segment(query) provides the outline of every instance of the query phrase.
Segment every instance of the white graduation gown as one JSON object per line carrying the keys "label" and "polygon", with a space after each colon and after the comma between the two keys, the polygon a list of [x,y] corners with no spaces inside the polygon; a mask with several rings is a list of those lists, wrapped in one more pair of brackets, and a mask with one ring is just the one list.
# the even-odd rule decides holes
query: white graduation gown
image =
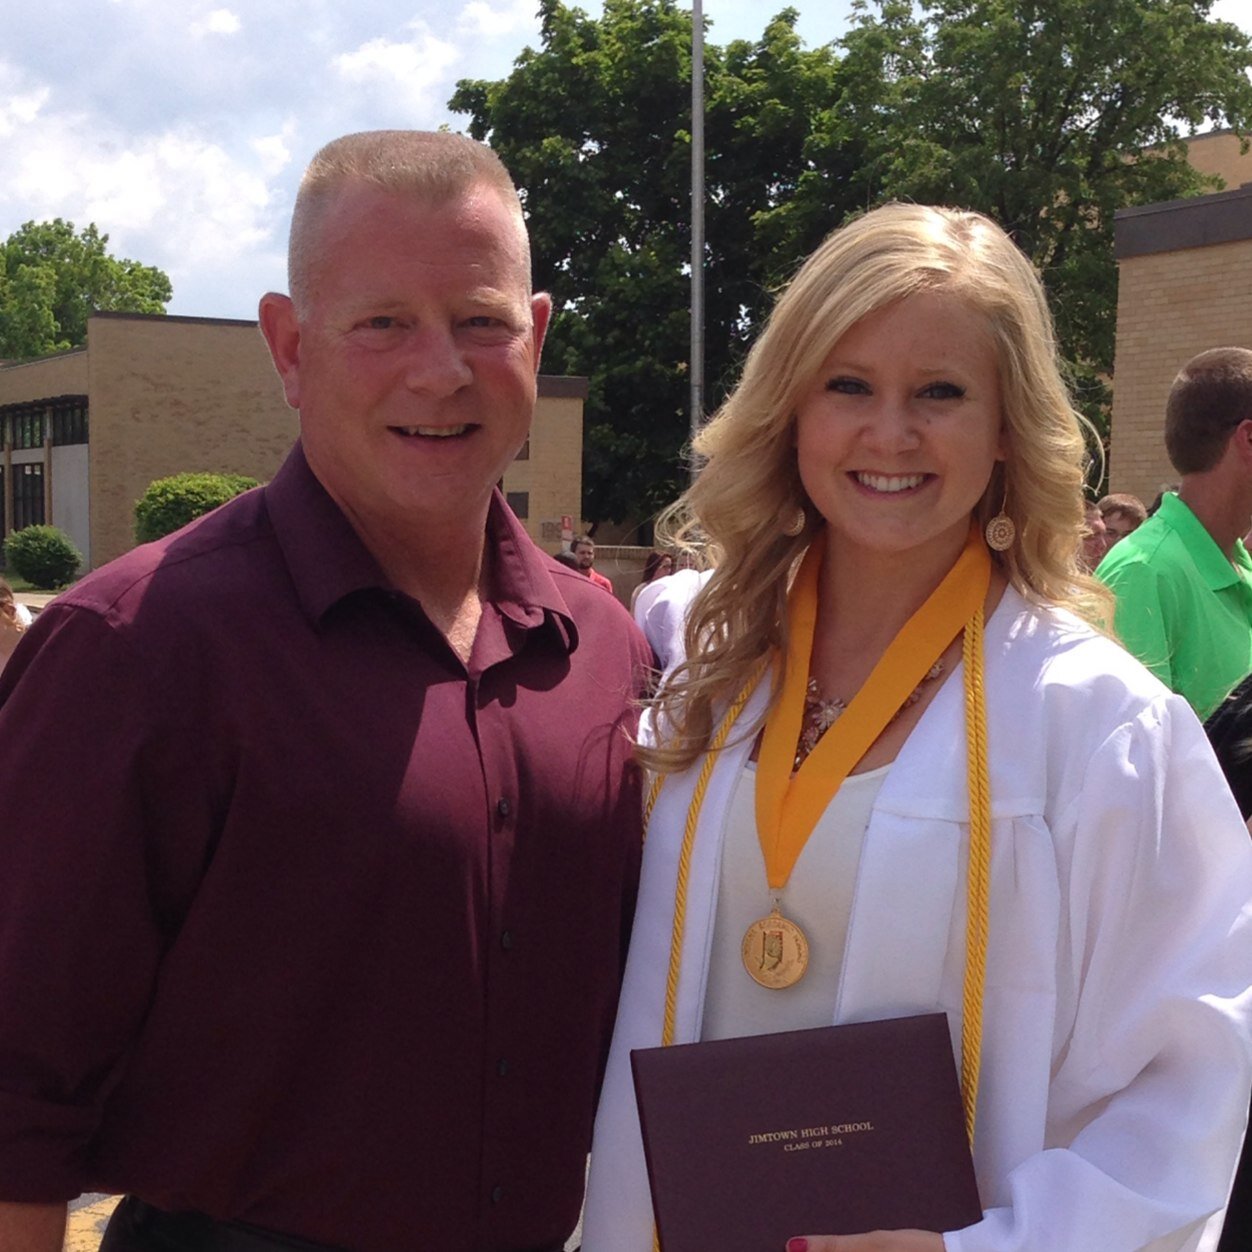
{"label": "white graduation gown", "polygon": [[[985,659],[992,821],[989,951],[984,1003],[984,1035],[974,1154],[985,1219],[945,1238],[947,1252],[1105,1252],[1211,1247],[1231,1181],[1248,1109],[1252,999],[1252,843],[1192,710],[1120,648],[1063,612],[1037,610],[1010,588],[985,628]],[[968,813],[962,674],[957,670],[928,707],[883,782],[867,829],[832,1020],[838,1023],[946,1011],[958,1057],[960,1048]],[[680,837],[699,767],[666,781],[652,819],[620,1010],[596,1126],[583,1238],[584,1252],[649,1252],[652,1220],[629,1067],[629,1049],[660,1044]],[[694,846],[677,1005],[676,1043],[697,1040],[700,1032],[727,804],[751,743],[734,734],[711,775]],[[743,712],[742,726],[756,722],[769,696],[763,683]]]}

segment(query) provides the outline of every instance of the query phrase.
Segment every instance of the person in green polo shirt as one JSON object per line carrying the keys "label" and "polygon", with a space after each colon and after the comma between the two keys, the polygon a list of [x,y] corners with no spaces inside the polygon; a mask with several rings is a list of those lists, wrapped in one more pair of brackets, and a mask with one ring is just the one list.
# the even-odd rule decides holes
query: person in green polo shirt
{"label": "person in green polo shirt", "polygon": [[1166,493],[1157,512],[1107,553],[1095,573],[1116,594],[1115,631],[1126,647],[1173,690],[1185,697],[1203,720],[1252,669],[1252,561],[1242,541],[1252,515],[1252,350],[1236,347],[1211,348],[1188,361],[1172,384],[1166,408],[1165,441],[1169,459],[1181,477],[1177,493]]}

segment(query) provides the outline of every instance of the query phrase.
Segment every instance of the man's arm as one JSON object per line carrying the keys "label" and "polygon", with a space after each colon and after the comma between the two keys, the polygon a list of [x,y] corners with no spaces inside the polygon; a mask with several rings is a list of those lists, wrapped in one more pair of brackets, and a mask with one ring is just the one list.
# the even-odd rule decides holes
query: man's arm
{"label": "man's arm", "polygon": [[31,1204],[0,1201],[0,1252],[61,1252],[64,1241],[67,1208],[65,1204]]}
{"label": "man's arm", "polygon": [[60,1214],[22,1206],[84,1191],[83,1164],[98,1125],[104,1085],[117,1074],[150,1004],[161,948],[159,902],[174,898],[158,889],[173,878],[150,853],[148,813],[174,801],[150,786],[170,771],[150,756],[142,726],[153,723],[152,737],[187,748],[151,711],[153,657],[124,640],[103,615],[82,608],[50,606],[39,618],[0,678],[0,1199],[17,1205],[0,1223],[0,1252],[60,1246]]}

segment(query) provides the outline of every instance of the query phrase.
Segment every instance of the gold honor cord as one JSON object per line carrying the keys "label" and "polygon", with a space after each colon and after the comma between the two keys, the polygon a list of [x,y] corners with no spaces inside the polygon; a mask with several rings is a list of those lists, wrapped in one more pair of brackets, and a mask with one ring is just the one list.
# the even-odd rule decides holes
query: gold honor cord
{"label": "gold honor cord", "polygon": [[[982,610],[980,605],[966,623],[963,644],[963,677],[967,751],[970,833],[968,854],[966,956],[963,991],[961,1082],[967,1134],[973,1144],[980,1070],[984,985],[989,926],[990,798],[985,705]],[[680,973],[691,855],[704,797],[716,757],[764,670],[757,672],[732,704],[709,746],[686,817],[675,889],[675,903],[661,1043],[664,1047],[672,1045],[676,1026],[676,994]],[[665,778],[662,774],[650,786],[645,813],[646,826]],[[970,551],[968,545],[958,562]]]}
{"label": "gold honor cord", "polygon": [[[709,744],[687,814],[680,854],[675,897],[675,905],[666,988],[662,1040],[662,1046],[671,1046],[675,1032],[677,989],[681,965],[681,952],[685,928],[685,915],[691,858],[696,828],[713,765],[733,726],[764,672],[762,665],[756,671],[733,702]],[[645,802],[644,815],[645,841],[652,811],[667,775],[662,774],[653,779]],[[661,1252],[658,1230],[653,1226],[653,1252]]]}
{"label": "gold honor cord", "polygon": [[967,1135],[972,1148],[974,1138],[980,1070],[983,1015],[983,997],[988,946],[991,839],[991,820],[983,656],[983,613],[981,606],[967,625],[963,642],[965,723],[967,743],[967,782],[970,830],[967,873],[966,957],[963,986],[961,1085]]}

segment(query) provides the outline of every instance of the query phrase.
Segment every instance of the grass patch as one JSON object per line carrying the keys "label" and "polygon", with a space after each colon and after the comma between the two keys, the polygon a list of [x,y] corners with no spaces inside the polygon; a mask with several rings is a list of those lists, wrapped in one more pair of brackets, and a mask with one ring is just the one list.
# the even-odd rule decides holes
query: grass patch
{"label": "grass patch", "polygon": [[0,571],[0,574],[15,592],[38,592],[46,590],[34,586],[14,573],[10,572]]}

